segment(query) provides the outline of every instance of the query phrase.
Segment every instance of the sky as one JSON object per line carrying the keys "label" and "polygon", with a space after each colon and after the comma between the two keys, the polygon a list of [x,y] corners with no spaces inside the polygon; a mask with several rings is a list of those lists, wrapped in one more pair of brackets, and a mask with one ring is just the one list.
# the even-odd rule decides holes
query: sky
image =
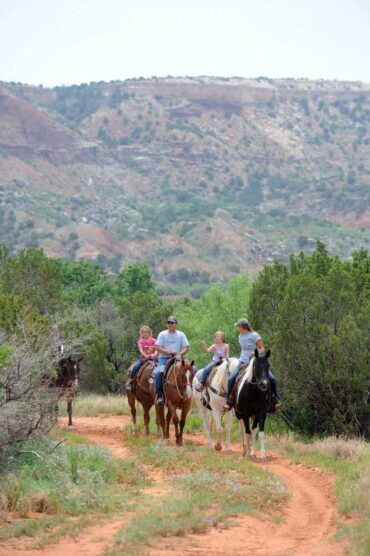
{"label": "sky", "polygon": [[361,80],[370,84],[370,0],[106,0],[0,0],[0,80],[48,86],[78,84],[83,82],[118,80],[135,77],[193,76],[197,75],[282,78],[286,77],[320,79]]}

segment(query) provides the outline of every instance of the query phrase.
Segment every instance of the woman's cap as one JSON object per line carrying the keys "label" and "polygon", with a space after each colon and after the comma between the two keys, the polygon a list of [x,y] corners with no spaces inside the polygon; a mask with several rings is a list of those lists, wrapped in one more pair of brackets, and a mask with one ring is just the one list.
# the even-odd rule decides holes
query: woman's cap
{"label": "woman's cap", "polygon": [[248,327],[249,325],[249,321],[245,318],[240,318],[235,324],[235,326]]}
{"label": "woman's cap", "polygon": [[176,317],[175,317],[172,315],[168,317],[167,322],[169,323],[173,323],[177,324],[177,320]]}

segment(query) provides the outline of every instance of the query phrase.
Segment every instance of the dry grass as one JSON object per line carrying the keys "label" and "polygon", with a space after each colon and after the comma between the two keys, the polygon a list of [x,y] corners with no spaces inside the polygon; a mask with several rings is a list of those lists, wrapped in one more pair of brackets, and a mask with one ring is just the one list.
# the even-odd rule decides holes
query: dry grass
{"label": "dry grass", "polygon": [[[122,396],[111,394],[104,395],[96,394],[81,394],[76,399],[73,405],[73,414],[76,416],[85,416],[90,417],[102,415],[129,415],[130,413],[127,398]],[[65,402],[59,405],[60,415],[65,416],[67,415]]]}

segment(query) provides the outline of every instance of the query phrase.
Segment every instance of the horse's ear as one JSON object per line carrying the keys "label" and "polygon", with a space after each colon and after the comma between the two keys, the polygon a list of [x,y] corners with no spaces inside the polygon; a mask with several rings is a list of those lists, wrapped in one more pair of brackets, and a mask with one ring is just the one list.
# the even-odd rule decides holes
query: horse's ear
{"label": "horse's ear", "polygon": [[194,360],[192,360],[191,363],[191,367],[195,366],[194,365]]}
{"label": "horse's ear", "polygon": [[183,361],[182,359],[182,365],[184,368],[185,363],[184,359]]}
{"label": "horse's ear", "polygon": [[259,352],[257,348],[256,348],[254,352],[255,357],[257,358],[259,354]]}
{"label": "horse's ear", "polygon": [[271,350],[269,348],[266,353],[266,359],[268,359],[269,358],[271,354]]}

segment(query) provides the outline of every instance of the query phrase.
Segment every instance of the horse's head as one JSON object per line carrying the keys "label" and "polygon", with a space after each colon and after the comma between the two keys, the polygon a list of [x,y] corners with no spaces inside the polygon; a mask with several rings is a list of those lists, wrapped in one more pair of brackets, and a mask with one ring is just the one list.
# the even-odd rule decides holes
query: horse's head
{"label": "horse's head", "polygon": [[184,388],[188,386],[192,386],[193,379],[195,374],[194,361],[183,360],[178,362],[177,362],[176,366],[177,376],[180,383]]}
{"label": "horse's head", "polygon": [[80,362],[82,359],[82,357],[76,358],[70,356],[60,360],[59,365],[59,371],[62,381],[66,384],[63,384],[67,387],[72,385],[77,389],[79,385],[80,373]]}
{"label": "horse's head", "polygon": [[269,372],[269,362],[268,360],[272,352],[269,350],[263,355],[259,354],[257,348],[254,353],[255,357],[253,363],[253,378],[257,385],[260,391],[265,392],[267,391],[270,385]]}

